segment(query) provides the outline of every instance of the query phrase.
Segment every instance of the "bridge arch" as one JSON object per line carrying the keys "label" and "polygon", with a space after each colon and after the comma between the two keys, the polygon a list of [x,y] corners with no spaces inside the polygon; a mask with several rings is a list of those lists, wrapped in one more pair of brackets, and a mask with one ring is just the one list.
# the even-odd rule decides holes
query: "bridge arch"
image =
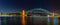
{"label": "bridge arch", "polygon": [[[51,15],[51,12],[47,10],[40,8],[37,8],[29,10],[28,9],[27,13],[32,12],[30,13],[34,12],[45,13],[49,15]],[[57,13],[53,13],[56,15],[57,15]]]}

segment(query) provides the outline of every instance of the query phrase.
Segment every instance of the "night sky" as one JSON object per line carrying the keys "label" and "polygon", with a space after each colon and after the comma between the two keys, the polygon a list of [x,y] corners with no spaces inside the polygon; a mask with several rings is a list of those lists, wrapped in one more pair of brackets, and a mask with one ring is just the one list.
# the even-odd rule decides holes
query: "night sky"
{"label": "night sky", "polygon": [[50,11],[52,11],[54,8],[55,10],[60,8],[60,4],[58,0],[0,0],[0,12],[18,12],[22,10],[23,7],[25,10],[28,10],[36,8],[41,8],[46,9]]}

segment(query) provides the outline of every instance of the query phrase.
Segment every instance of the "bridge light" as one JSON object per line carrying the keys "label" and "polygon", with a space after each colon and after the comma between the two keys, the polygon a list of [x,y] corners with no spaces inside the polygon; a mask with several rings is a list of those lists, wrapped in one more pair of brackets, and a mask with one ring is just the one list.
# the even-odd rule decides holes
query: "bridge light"
{"label": "bridge light", "polygon": [[53,11],[51,15],[52,17],[52,25],[54,25],[54,13]]}
{"label": "bridge light", "polygon": [[25,12],[26,11],[22,10],[22,25],[25,25]]}

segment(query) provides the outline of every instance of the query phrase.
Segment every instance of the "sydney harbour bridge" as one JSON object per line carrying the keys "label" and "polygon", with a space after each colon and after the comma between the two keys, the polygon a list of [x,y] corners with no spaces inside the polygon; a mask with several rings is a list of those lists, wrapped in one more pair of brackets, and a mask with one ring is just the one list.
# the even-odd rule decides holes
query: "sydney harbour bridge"
{"label": "sydney harbour bridge", "polygon": [[[35,9],[31,9],[31,10],[25,11],[25,16],[24,15],[22,16],[22,12],[18,12],[18,13],[1,13],[0,16],[2,18],[0,19],[3,24],[2,25],[6,25],[7,24],[7,25],[52,25],[52,24],[55,24],[56,25],[58,24],[58,14],[57,13],[54,13],[54,20],[52,15],[52,12],[49,11],[41,8],[35,8]],[[24,18],[22,18],[23,16]],[[7,23],[8,23],[8,24]],[[1,24],[0,25],[1,25]]]}
{"label": "sydney harbour bridge", "polygon": [[[41,8],[35,8],[37,9],[28,10],[27,13],[30,13],[32,15],[33,19],[34,25],[39,25],[37,24],[41,25],[53,25],[53,24],[57,25],[58,23],[58,14],[56,13],[55,12],[53,17],[52,14],[53,13],[49,11]],[[39,21],[40,21],[40,22],[39,23]],[[42,24],[40,24],[40,23],[41,23]]]}

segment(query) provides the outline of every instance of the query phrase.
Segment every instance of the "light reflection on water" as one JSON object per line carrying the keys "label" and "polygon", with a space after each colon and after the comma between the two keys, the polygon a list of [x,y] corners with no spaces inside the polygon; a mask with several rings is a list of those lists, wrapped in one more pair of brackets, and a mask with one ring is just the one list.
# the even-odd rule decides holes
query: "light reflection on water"
{"label": "light reflection on water", "polygon": [[1,19],[1,24],[4,25],[21,25],[21,18],[22,17],[18,16],[6,17],[2,16],[4,17],[0,17]]}
{"label": "light reflection on water", "polygon": [[[54,25],[58,25],[58,18],[56,17],[54,17]],[[49,21],[50,25],[51,25],[52,19],[50,16],[49,19],[50,23]]]}
{"label": "light reflection on water", "polygon": [[[0,25],[8,24],[7,25],[21,25],[21,17],[20,16],[4,17],[4,16],[3,17],[0,17]],[[35,24],[40,24],[39,22],[40,22],[40,17],[32,17],[32,20],[33,22],[30,23],[36,23],[34,24],[35,25]],[[54,18],[54,25],[57,25],[58,24],[58,19],[57,18]],[[46,23],[46,19],[43,18],[41,18],[44,19],[43,21]],[[49,18],[50,21],[49,23],[51,22],[51,18]],[[27,17],[29,21],[29,17]],[[28,21],[28,22],[30,22]],[[6,21],[5,21],[6,20]],[[5,23],[4,23],[5,22]]]}

